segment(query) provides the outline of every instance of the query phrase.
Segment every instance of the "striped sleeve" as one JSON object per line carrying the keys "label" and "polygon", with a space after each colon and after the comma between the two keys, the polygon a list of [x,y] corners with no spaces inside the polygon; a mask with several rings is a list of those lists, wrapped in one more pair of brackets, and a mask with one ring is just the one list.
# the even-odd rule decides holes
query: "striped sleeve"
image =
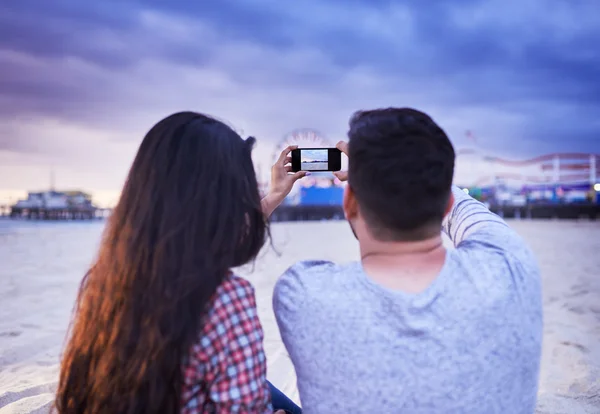
{"label": "striped sleeve", "polygon": [[450,212],[443,221],[443,230],[451,240],[456,248],[467,247],[475,244],[481,247],[488,247],[495,250],[514,251],[525,247],[523,240],[514,230],[510,228],[504,220],[494,213],[490,211],[487,207],[464,192],[454,185],[452,191],[454,198],[454,203]]}

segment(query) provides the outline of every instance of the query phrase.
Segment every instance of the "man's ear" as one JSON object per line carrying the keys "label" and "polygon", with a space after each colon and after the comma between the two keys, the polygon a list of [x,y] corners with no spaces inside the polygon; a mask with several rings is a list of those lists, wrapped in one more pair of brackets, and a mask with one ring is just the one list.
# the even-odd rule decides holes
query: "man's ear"
{"label": "man's ear", "polygon": [[451,190],[447,206],[446,207],[445,214],[443,215],[447,216],[451,211],[455,200],[453,194]]}
{"label": "man's ear", "polygon": [[350,186],[351,185],[346,185],[344,191],[343,204],[343,208],[345,216],[348,220],[355,218],[358,214],[358,205],[356,200],[355,195]]}

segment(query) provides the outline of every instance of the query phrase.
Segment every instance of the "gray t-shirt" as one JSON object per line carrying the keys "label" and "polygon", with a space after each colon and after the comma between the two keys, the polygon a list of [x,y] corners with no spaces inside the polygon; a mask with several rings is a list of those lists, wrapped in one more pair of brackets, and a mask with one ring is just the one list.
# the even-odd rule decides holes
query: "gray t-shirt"
{"label": "gray t-shirt", "polygon": [[276,284],[273,303],[282,338],[296,370],[301,401],[305,413],[388,413],[435,414],[439,413],[508,414],[533,413],[535,409],[542,341],[542,306],[539,268],[531,252],[520,237],[503,220],[459,189],[454,188],[455,203],[442,228],[457,248],[448,250],[445,264],[435,281],[424,292],[413,294],[390,290],[375,283],[364,272],[360,262],[342,265],[322,261],[302,262],[291,267]]}

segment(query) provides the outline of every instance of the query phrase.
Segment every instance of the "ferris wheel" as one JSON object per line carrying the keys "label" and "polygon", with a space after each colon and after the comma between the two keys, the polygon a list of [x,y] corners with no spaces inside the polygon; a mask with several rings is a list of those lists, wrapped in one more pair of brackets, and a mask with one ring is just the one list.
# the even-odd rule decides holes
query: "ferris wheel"
{"label": "ferris wheel", "polygon": [[297,145],[301,148],[309,148],[313,147],[318,148],[323,148],[331,146],[331,144],[325,136],[316,130],[307,128],[297,129],[285,135],[275,148],[273,155],[273,163],[277,160],[281,152],[289,145]]}

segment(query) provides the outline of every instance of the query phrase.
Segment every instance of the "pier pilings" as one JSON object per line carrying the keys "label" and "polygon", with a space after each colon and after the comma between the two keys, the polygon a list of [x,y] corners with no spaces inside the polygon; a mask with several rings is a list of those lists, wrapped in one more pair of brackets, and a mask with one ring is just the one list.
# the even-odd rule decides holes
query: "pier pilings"
{"label": "pier pilings", "polygon": [[[600,219],[600,205],[596,204],[533,204],[524,206],[498,205],[492,205],[489,207],[491,211],[506,219],[588,219],[593,220]],[[302,221],[314,221],[336,219],[343,219],[344,215],[343,210],[341,205],[282,205],[276,209],[271,217],[271,222]]]}
{"label": "pier pilings", "polygon": [[97,217],[95,208],[88,208],[84,209],[78,208],[57,209],[39,208],[30,208],[26,209],[13,207],[10,213],[10,217],[16,219],[39,220],[91,220]]}

